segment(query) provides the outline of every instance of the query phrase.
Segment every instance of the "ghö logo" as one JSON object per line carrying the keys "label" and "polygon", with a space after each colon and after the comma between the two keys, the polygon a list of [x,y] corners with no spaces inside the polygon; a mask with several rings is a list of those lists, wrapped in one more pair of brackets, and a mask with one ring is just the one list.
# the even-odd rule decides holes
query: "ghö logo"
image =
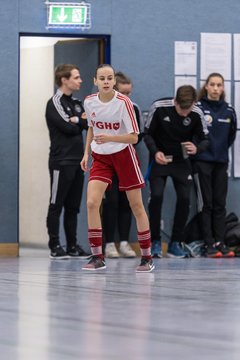
{"label": "gh\u00f6 logo", "polygon": [[94,128],[95,127],[96,127],[100,129],[113,130],[118,130],[120,127],[120,123],[118,122],[114,123],[110,123],[98,121],[97,122],[92,120],[91,122]]}

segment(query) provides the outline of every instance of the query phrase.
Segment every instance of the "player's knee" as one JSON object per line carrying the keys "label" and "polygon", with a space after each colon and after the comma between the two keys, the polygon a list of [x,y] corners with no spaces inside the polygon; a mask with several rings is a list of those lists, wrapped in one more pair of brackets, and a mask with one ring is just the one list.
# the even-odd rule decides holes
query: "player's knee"
{"label": "player's knee", "polygon": [[145,211],[142,203],[140,202],[134,202],[130,204],[131,209],[135,217],[138,217],[139,216]]}
{"label": "player's knee", "polygon": [[100,204],[92,198],[89,198],[87,201],[87,206],[88,210],[95,210],[95,209],[100,207]]}

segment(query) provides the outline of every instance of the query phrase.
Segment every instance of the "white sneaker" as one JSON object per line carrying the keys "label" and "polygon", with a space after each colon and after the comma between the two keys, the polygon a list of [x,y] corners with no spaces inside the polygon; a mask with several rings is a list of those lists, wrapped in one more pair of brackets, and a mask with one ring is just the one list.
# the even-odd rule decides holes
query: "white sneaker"
{"label": "white sneaker", "polygon": [[120,244],[119,251],[121,256],[129,258],[133,258],[136,257],[136,253],[135,252],[131,247],[127,241],[121,241]]}
{"label": "white sneaker", "polygon": [[105,257],[110,258],[119,258],[120,256],[120,254],[118,252],[114,242],[110,242],[112,243],[107,243],[105,249]]}

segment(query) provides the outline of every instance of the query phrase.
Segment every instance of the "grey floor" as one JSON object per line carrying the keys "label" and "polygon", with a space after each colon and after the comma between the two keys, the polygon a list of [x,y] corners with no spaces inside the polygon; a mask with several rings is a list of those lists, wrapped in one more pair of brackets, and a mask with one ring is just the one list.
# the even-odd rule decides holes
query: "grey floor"
{"label": "grey floor", "polygon": [[136,274],[134,270],[140,259],[119,259],[107,261],[107,269],[97,273],[87,273],[80,269],[85,260],[50,261],[47,250],[36,250],[22,249],[19,258],[0,259],[0,359],[13,360],[63,360],[68,359],[139,360],[146,359],[171,360],[175,359],[198,360],[240,360],[240,258],[230,259],[163,259],[155,261],[156,269],[152,274]]}

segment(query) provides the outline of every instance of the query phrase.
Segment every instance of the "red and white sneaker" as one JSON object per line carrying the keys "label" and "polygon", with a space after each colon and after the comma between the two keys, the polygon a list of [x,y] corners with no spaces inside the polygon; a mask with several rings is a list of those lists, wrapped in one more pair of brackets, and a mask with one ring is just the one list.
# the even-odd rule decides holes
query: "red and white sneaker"
{"label": "red and white sneaker", "polygon": [[152,259],[150,259],[142,258],[141,261],[140,265],[136,268],[136,272],[141,273],[147,273],[153,271],[155,267]]}
{"label": "red and white sneaker", "polygon": [[82,267],[83,270],[96,271],[106,269],[106,265],[104,259],[98,256],[92,256],[90,260],[86,265]]}

